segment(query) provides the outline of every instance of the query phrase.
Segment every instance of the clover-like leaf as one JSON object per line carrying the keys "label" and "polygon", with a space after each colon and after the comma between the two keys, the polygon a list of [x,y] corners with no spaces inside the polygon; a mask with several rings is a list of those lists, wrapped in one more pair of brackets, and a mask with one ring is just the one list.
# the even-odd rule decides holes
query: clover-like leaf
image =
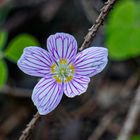
{"label": "clover-like leaf", "polygon": [[2,60],[0,60],[0,87],[1,89],[4,85],[7,79],[8,72],[6,63]]}
{"label": "clover-like leaf", "polygon": [[108,22],[108,23],[106,26],[106,45],[109,49],[109,54],[112,59],[121,60],[123,60],[135,57],[140,55],[140,38],[139,40],[140,34],[140,13],[139,6],[140,8],[140,3],[133,1],[129,0],[125,1],[127,0],[123,1],[121,1],[114,9],[110,15]]}
{"label": "clover-like leaf", "polygon": [[18,36],[11,40],[11,41],[8,45],[7,50],[6,48],[5,54],[6,58],[7,58],[12,61],[14,62],[18,62],[17,61],[20,57],[22,53],[24,48],[30,46],[39,46],[39,43],[37,39],[30,35],[26,34],[22,34]]}

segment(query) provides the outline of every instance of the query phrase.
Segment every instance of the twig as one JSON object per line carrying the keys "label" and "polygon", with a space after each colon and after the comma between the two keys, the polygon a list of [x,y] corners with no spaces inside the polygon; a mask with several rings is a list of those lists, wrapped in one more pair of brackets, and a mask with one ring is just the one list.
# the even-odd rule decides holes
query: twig
{"label": "twig", "polygon": [[37,112],[29,123],[26,128],[22,133],[22,134],[19,139],[20,140],[25,140],[29,137],[30,133],[39,119],[40,117],[39,113]]}
{"label": "twig", "polygon": [[108,14],[114,4],[115,4],[116,0],[108,0],[104,5],[102,9],[101,8],[101,12],[96,21],[94,25],[90,28],[88,33],[85,37],[85,39],[80,49],[79,48],[80,51],[83,50],[83,49],[88,47],[93,40],[96,35],[97,32],[100,26],[102,25],[105,18]]}
{"label": "twig", "polygon": [[11,133],[16,127],[28,117],[29,113],[29,110],[25,107],[19,106],[16,108],[16,112],[14,113],[11,114],[13,115],[8,115],[8,119],[7,117],[6,120],[3,122],[1,122],[0,129],[0,134],[1,132],[0,136],[2,134],[6,136],[7,135]]}
{"label": "twig", "polygon": [[[112,121],[116,116],[120,110],[121,107],[121,109],[125,106],[122,106],[122,101],[124,103],[125,103],[127,98],[128,98],[132,90],[137,83],[139,78],[139,71],[138,71],[128,79],[124,85],[122,90],[119,92],[124,95],[123,98],[120,98],[120,102],[121,102],[119,105],[118,103],[114,106],[117,106],[117,109],[114,110],[109,112],[108,114],[103,117],[101,121],[97,127],[93,132],[89,138],[88,140],[98,140],[103,134],[106,130],[106,129],[110,129],[110,125],[112,127],[111,125],[113,124]],[[115,127],[115,131],[114,128],[111,130],[118,134],[120,129],[118,126],[112,126]]]}
{"label": "twig", "polygon": [[88,139],[89,140],[98,140],[102,134],[103,134],[106,129],[110,124],[111,122],[114,118],[116,113],[112,111],[111,111],[103,117],[100,123],[96,129],[90,136]]}
{"label": "twig", "polygon": [[137,122],[138,116],[139,118],[140,110],[140,85],[137,91],[136,95],[134,99],[134,101],[131,107],[130,108],[127,118],[125,122],[124,127],[123,127],[119,137],[118,136],[118,140],[129,140],[133,131],[134,128]]}
{"label": "twig", "polygon": [[124,99],[126,98],[131,94],[132,90],[137,84],[140,78],[140,70],[139,69],[135,72],[134,73],[129,79],[128,79],[126,83],[123,87],[121,91],[121,98]]}
{"label": "twig", "polygon": [[[94,25],[90,28],[88,33],[87,34],[83,43],[80,49],[79,49],[80,51],[89,46],[91,42],[93,39],[93,38],[96,34],[99,28],[102,24],[105,18],[108,14],[109,12],[116,0],[108,0],[104,5],[99,16],[98,17]],[[23,132],[19,139],[20,140],[26,140],[34,126],[38,120],[40,115],[39,115],[38,111],[36,114],[27,126],[27,127]]]}
{"label": "twig", "polygon": [[1,89],[0,88],[0,93],[6,95],[15,97],[19,97],[19,98],[23,97],[27,98],[31,97],[31,95],[32,91],[30,89],[26,89],[13,87],[6,85]]}

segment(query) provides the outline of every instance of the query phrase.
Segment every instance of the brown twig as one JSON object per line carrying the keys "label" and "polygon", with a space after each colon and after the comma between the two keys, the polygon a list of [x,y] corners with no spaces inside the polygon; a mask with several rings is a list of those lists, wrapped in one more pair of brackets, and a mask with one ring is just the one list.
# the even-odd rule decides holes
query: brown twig
{"label": "brown twig", "polygon": [[25,129],[22,133],[22,134],[19,139],[20,140],[25,140],[29,137],[30,133],[39,119],[40,117],[39,113],[37,112],[29,123]]}
{"label": "brown twig", "polygon": [[140,114],[140,85],[135,96],[134,101],[131,107],[130,108],[129,112],[127,116],[127,118],[125,122],[124,127],[123,127],[121,132],[118,138],[118,140],[129,140],[133,131],[134,128],[137,122],[137,120]]}
{"label": "brown twig", "polygon": [[99,28],[103,23],[104,20],[108,14],[114,4],[115,4],[116,0],[108,0],[104,5],[102,9],[101,8],[101,12],[96,21],[94,25],[90,28],[88,33],[85,37],[84,41],[80,49],[79,48],[80,51],[83,50],[83,49],[88,47],[93,40],[96,35],[97,32]]}
{"label": "brown twig", "polygon": [[[108,0],[104,5],[102,9],[101,8],[101,12],[96,21],[94,25],[90,28],[88,33],[87,34],[83,43],[80,49],[79,49],[80,51],[89,46],[91,42],[95,36],[99,28],[102,24],[105,18],[108,14],[109,12],[116,0]],[[23,132],[19,139],[20,140],[26,140],[28,137],[31,131],[38,120],[40,116],[38,112],[36,114],[27,126],[27,127]]]}
{"label": "brown twig", "polygon": [[[112,131],[113,131],[118,134],[120,129],[119,127],[120,126],[110,126],[114,124],[113,123],[112,121],[120,111],[121,110],[117,108],[122,108],[120,109],[124,108],[124,105],[122,107],[122,102],[124,103],[128,100],[125,99],[129,98],[129,97],[132,92],[131,92],[132,90],[138,82],[139,78],[139,71],[138,71],[130,77],[123,86],[123,88],[118,92],[121,93],[123,96],[120,98],[119,99],[121,103],[119,105],[118,102],[115,106],[117,107],[113,108],[113,111],[111,111],[102,118],[101,121],[95,130],[93,131],[88,140],[96,140],[100,139],[100,138],[106,130],[107,129],[112,129]],[[114,127],[115,127],[115,131],[114,128]],[[113,129],[111,128],[113,127]]]}
{"label": "brown twig", "polygon": [[98,140],[100,137],[110,124],[114,118],[116,114],[115,112],[111,111],[103,117],[100,123],[94,132],[92,133],[88,139],[89,140]]}
{"label": "brown twig", "polygon": [[29,115],[29,111],[26,107],[20,106],[19,105],[16,109],[16,112],[11,114],[12,115],[8,115],[8,119],[7,117],[2,123],[1,121],[0,130],[0,136],[1,134],[6,136],[7,135],[11,133],[18,125],[26,119],[27,119],[28,115]]}

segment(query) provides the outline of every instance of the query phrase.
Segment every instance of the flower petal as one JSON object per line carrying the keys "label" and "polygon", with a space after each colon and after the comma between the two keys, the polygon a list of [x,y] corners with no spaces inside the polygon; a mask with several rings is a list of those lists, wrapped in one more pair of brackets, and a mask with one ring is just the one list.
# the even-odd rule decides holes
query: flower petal
{"label": "flower petal", "polygon": [[65,58],[69,60],[70,62],[75,56],[76,58],[77,48],[77,42],[73,36],[69,34],[63,33],[57,33],[55,34],[50,36],[47,40],[47,46],[48,50],[52,55],[54,57],[57,62],[58,59],[62,59]]}
{"label": "flower petal", "polygon": [[106,48],[100,47],[90,47],[92,48],[85,49],[85,50],[77,54],[74,64],[75,62],[75,70],[76,74],[81,75],[87,76],[90,77],[95,75],[101,72],[105,67],[108,61],[108,50]]}
{"label": "flower petal", "polygon": [[57,107],[60,102],[62,98],[63,92],[63,85],[61,84],[56,83],[56,82],[52,77],[48,76],[46,77],[48,78],[42,78],[39,82],[35,87],[33,91],[32,98],[33,101],[35,106],[36,106],[38,110],[41,115],[45,115],[52,111]]}
{"label": "flower petal", "polygon": [[88,87],[88,83],[90,82],[90,78],[85,76],[75,75],[72,80],[73,81],[68,82],[64,84],[64,93],[69,97],[73,97],[77,95],[80,95],[86,91]]}
{"label": "flower petal", "polygon": [[29,47],[25,48],[23,53],[19,60],[18,61],[18,66],[24,73],[34,76],[43,77],[48,73],[50,73],[50,68],[52,64],[53,61],[52,60],[48,52],[45,50],[39,47]]}

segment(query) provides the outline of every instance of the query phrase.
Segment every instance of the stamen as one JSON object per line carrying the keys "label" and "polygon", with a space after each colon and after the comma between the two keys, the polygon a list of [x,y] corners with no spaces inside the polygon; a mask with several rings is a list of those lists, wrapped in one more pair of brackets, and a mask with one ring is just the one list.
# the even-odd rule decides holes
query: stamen
{"label": "stamen", "polygon": [[67,60],[65,59],[60,59],[59,63],[62,64],[67,64]]}
{"label": "stamen", "polygon": [[62,79],[56,75],[53,76],[53,77],[56,81],[57,83],[61,83],[62,81]]}
{"label": "stamen", "polygon": [[55,73],[56,69],[56,64],[54,63],[51,67],[51,72],[54,73]]}
{"label": "stamen", "polygon": [[69,65],[70,71],[73,75],[74,74],[74,70],[75,70],[74,66],[71,64]]}
{"label": "stamen", "polygon": [[69,82],[73,79],[73,75],[75,71],[74,65],[72,64],[68,64],[66,59],[61,59],[56,63],[58,64],[54,63],[51,67],[51,73],[53,74],[53,78],[55,79],[57,83],[68,82]]}
{"label": "stamen", "polygon": [[73,76],[71,75],[67,77],[66,76],[65,82],[70,82],[73,78]]}

